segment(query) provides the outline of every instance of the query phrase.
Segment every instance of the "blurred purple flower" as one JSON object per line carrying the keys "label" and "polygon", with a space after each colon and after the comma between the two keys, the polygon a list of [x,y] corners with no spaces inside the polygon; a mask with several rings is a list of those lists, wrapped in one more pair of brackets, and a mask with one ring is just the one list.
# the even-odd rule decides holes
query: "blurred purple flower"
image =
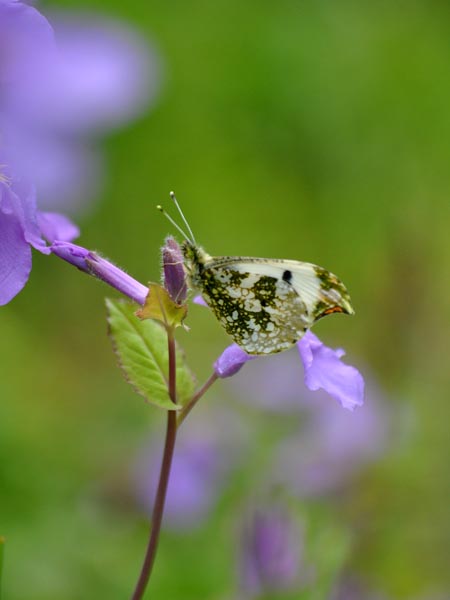
{"label": "blurred purple flower", "polygon": [[53,49],[53,32],[47,20],[34,8],[15,0],[0,0],[0,99],[4,98],[11,85],[19,83],[31,66],[38,66],[38,56],[43,56]]}
{"label": "blurred purple flower", "polygon": [[282,441],[276,452],[273,467],[273,478],[276,483],[286,486],[300,497],[311,497],[323,495],[339,488],[364,467],[374,461],[385,451],[389,441],[389,419],[382,398],[373,386],[369,386],[364,408],[352,414],[342,410],[336,405],[330,405],[326,393],[306,394],[303,400],[303,412],[299,417],[299,431]]}
{"label": "blurred purple flower", "polygon": [[331,600],[388,600],[388,596],[383,593],[371,589],[370,586],[359,577],[346,575],[346,577],[339,582],[336,588],[332,593]]}
{"label": "blurred purple flower", "polygon": [[[324,345],[315,335],[308,331],[297,345],[304,368],[304,378],[305,384],[310,390],[315,391],[321,388],[340,402],[341,406],[350,410],[363,404],[364,388],[364,380],[357,369],[343,363],[340,359],[345,353],[341,349],[333,350]],[[238,372],[246,362],[253,360],[256,356],[248,354],[233,343],[226,349],[213,365],[217,375],[222,378],[231,376]]]}
{"label": "blurred purple flower", "polygon": [[364,407],[354,412],[344,411],[338,403],[331,403],[328,394],[322,390],[313,392],[299,386],[297,367],[299,354],[293,350],[255,361],[247,365],[245,376],[234,378],[230,383],[233,388],[233,395],[241,401],[277,414],[288,416],[290,433],[275,445],[270,477],[275,483],[290,488],[297,496],[304,497],[322,495],[339,488],[368,464],[374,461],[385,452],[391,441],[392,414],[383,396],[373,381],[368,381]]}
{"label": "blurred purple flower", "polygon": [[303,552],[304,540],[303,533],[297,522],[284,507],[271,505],[253,510],[249,516],[243,529],[242,554],[240,558],[241,587],[246,597],[252,598],[271,593],[288,590],[301,585],[306,578]]}
{"label": "blurred purple flower", "polygon": [[89,207],[91,202],[100,192],[104,179],[103,157],[95,148],[91,147],[88,139],[53,134],[24,127],[26,123],[11,120],[0,122],[0,128],[8,145],[12,163],[17,171],[23,173],[34,182],[40,205],[51,211],[64,209],[78,214]]}
{"label": "blurred purple flower", "polygon": [[50,254],[50,249],[46,244],[45,239],[51,243],[56,238],[64,240],[73,240],[79,233],[78,228],[65,217],[55,213],[42,213],[37,210],[35,192],[32,186],[14,177],[9,170],[4,167],[3,174],[0,173],[0,306],[7,303],[24,287],[29,277],[32,263],[31,246],[45,254]]}
{"label": "blurred purple flower", "polygon": [[[92,136],[117,126],[133,118],[147,106],[157,87],[159,78],[156,60],[141,40],[123,25],[104,18],[69,14],[52,19],[56,34],[56,43],[53,43],[51,28],[35,9],[16,2],[3,2],[3,5],[16,5],[16,12],[27,16],[27,24],[17,22],[24,37],[33,24],[34,43],[23,44],[14,65],[14,84],[2,90],[0,105],[0,128],[8,143],[15,170],[24,174],[35,183],[40,199],[44,198],[47,206],[79,202],[82,197],[93,191],[100,175],[101,160],[90,146]],[[37,36],[36,28],[46,24],[47,39],[45,44],[36,42],[45,36]],[[9,56],[11,35],[3,40],[0,32],[1,44]]]}
{"label": "blurred purple flower", "polygon": [[[187,529],[198,526],[208,515],[218,498],[233,467],[238,461],[240,454],[245,446],[247,438],[240,425],[229,412],[217,414],[213,418],[206,416],[204,410],[200,418],[182,427],[179,431],[166,500],[165,518],[168,526],[174,529]],[[151,511],[156,489],[161,457],[161,445],[155,443],[143,451],[136,465],[134,477],[138,501],[146,512]]]}
{"label": "blurred purple flower", "polygon": [[[22,117],[47,129],[59,132],[79,134],[106,131],[119,126],[145,110],[150,99],[154,97],[157,87],[157,66],[155,56],[151,54],[148,46],[130,28],[107,17],[93,14],[60,13],[52,14],[51,21],[56,33],[57,53],[47,70],[37,76],[41,84],[35,91],[32,104],[22,93],[15,99],[20,103],[16,108]],[[30,78],[27,82],[29,92],[32,84],[37,82],[30,73]]]}

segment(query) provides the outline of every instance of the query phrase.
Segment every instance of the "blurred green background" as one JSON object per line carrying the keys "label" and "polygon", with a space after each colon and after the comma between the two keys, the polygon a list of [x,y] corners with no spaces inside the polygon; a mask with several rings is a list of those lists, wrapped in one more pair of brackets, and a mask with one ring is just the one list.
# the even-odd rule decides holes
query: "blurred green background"
{"label": "blurred green background", "polygon": [[[306,504],[301,508],[322,532],[336,527],[347,541],[335,572],[353,574],[387,598],[422,600],[444,597],[449,585],[449,367],[448,346],[450,223],[450,11],[448,2],[436,0],[380,2],[308,0],[302,1],[128,2],[80,1],[39,3],[40,10],[80,8],[105,12],[131,25],[157,48],[163,67],[163,84],[155,106],[129,127],[111,135],[103,145],[109,171],[103,195],[89,213],[78,219],[82,228],[81,245],[100,251],[142,282],[159,279],[159,249],[170,226],[153,207],[159,203],[169,204],[168,191],[175,189],[198,240],[211,254],[267,256],[311,261],[338,272],[350,290],[357,314],[354,319],[326,318],[314,330],[325,343],[346,348],[349,362],[376,381],[393,410],[395,435],[387,452],[355,479],[338,499]],[[128,598],[137,577],[147,539],[147,518],[135,507],[126,473],[147,440],[161,437],[165,415],[142,402],[123,381],[106,335],[104,297],[114,292],[55,258],[35,254],[32,276],[24,291],[0,313],[0,534],[6,536],[5,600]],[[244,465],[204,524],[188,533],[164,532],[148,597],[172,600],[237,598],[234,530],[246,486],[245,473],[258,467],[258,446],[252,464]],[[189,318],[190,332],[178,336],[201,383],[228,339],[208,312],[193,306]],[[327,544],[314,559],[318,577],[330,577],[322,591],[299,591],[288,597],[329,599],[334,573],[326,574]],[[226,380],[212,390],[197,411],[219,402],[225,406],[233,394]]]}

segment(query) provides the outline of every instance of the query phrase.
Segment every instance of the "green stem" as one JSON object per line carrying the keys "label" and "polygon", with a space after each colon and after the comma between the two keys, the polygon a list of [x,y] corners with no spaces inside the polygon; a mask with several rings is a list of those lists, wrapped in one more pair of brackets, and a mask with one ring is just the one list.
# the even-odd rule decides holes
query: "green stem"
{"label": "green stem", "polygon": [[199,390],[195,393],[191,400],[179,411],[178,422],[178,427],[180,426],[195,405],[206,392],[213,384],[218,378],[217,374],[214,371],[212,374]]}
{"label": "green stem", "polygon": [[[163,515],[166,496],[172,462],[176,438],[177,428],[177,422],[176,411],[168,411],[167,416],[167,425],[164,449],[158,485],[153,509],[149,540],[144,560],[136,587],[131,600],[141,600],[144,594],[151,574],[155,559],[157,550]],[[168,389],[170,397],[173,403],[176,404],[176,352],[173,328],[168,328]]]}

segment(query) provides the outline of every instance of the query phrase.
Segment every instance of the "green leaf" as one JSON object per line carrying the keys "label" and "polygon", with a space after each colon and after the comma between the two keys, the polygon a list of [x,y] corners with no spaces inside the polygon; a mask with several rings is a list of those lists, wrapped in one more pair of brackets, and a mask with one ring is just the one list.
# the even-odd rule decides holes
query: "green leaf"
{"label": "green leaf", "polygon": [[1,536],[0,537],[0,598],[1,600],[2,592],[1,593],[2,582],[3,565],[4,559],[4,548],[5,538]]}
{"label": "green leaf", "polygon": [[169,327],[177,327],[181,326],[187,314],[187,305],[177,305],[170,297],[166,289],[160,285],[155,283],[149,283],[149,290],[144,307],[135,313],[141,320],[150,319],[154,319],[159,321]]}
{"label": "green leaf", "polygon": [[165,409],[170,410],[179,409],[181,405],[190,399],[193,393],[195,384],[194,378],[186,364],[182,352],[177,348],[176,357],[177,405],[173,404],[170,399],[167,386],[168,366],[167,332],[163,326],[152,320],[142,321],[135,316],[135,305],[121,301],[106,299],[108,314],[109,332],[118,361],[126,379],[132,386],[136,392],[143,396],[148,402]]}

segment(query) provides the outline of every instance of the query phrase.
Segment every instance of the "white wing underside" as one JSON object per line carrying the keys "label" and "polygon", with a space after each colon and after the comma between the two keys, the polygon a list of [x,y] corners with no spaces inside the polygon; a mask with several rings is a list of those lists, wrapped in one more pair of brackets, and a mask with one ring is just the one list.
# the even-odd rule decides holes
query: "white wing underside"
{"label": "white wing underside", "polygon": [[275,259],[269,259],[246,257],[217,257],[212,259],[205,264],[205,268],[223,268],[232,269],[240,273],[247,273],[254,275],[267,276],[282,280],[284,272],[289,271],[292,275],[290,283],[305,305],[309,313],[312,312],[322,295],[321,282],[316,272],[316,265],[309,263],[291,260]]}
{"label": "white wing underside", "polygon": [[201,291],[205,300],[227,332],[241,348],[250,354],[267,354],[285,350],[298,341],[317,319],[332,312],[353,312],[346,289],[336,276],[313,264],[298,261],[244,257],[212,257],[203,252],[188,270],[191,276],[191,285]]}

